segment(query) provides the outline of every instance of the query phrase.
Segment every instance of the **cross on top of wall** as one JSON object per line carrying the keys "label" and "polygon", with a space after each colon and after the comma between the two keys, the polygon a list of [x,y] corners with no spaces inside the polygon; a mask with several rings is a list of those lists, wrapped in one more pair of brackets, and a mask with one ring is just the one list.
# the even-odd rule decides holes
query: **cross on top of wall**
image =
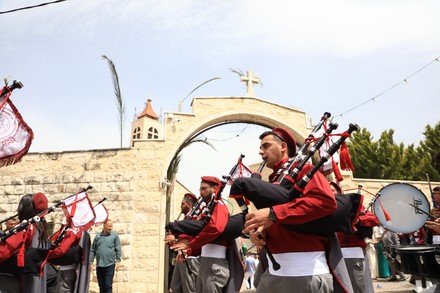
{"label": "cross on top of wall", "polygon": [[247,71],[247,75],[245,76],[240,76],[240,81],[242,82],[246,82],[247,86],[247,91],[246,96],[251,97],[255,97],[254,88],[253,89],[253,84],[261,84],[261,81],[259,77],[255,75],[252,71]]}

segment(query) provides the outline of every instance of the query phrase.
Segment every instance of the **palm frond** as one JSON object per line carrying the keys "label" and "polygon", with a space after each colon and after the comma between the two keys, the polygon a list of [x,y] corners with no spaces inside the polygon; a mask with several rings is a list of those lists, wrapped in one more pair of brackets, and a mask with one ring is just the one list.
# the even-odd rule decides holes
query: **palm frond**
{"label": "palm frond", "polygon": [[240,77],[245,75],[241,69],[236,69],[238,70],[231,68],[228,69],[231,71],[231,72],[236,74],[240,76]]}
{"label": "palm frond", "polygon": [[102,59],[106,60],[108,63],[108,65],[112,75],[112,79],[114,88],[114,92],[117,99],[117,106],[119,111],[121,111],[123,108],[123,100],[120,87],[118,74],[116,70],[116,68],[112,60],[107,57],[106,55],[102,55]]}
{"label": "palm frond", "polygon": [[118,74],[115,66],[112,60],[107,57],[106,55],[102,55],[102,59],[106,60],[108,64],[112,77],[113,84],[114,88],[114,92],[116,99],[116,104],[117,106],[119,123],[118,124],[120,132],[120,145],[122,148],[123,134],[123,127],[125,120],[125,107],[120,87]]}
{"label": "palm frond", "polygon": [[184,100],[198,89],[204,85],[212,81],[219,79],[222,79],[219,77],[215,77],[213,78],[212,78],[208,80],[207,80],[200,84],[195,88],[186,96],[185,97],[182,101],[184,101]]}

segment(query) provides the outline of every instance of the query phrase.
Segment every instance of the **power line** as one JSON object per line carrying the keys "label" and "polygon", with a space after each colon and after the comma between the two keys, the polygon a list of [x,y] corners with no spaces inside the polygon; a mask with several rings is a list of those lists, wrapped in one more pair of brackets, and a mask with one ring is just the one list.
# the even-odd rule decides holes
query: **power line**
{"label": "power line", "polygon": [[13,12],[24,10],[40,7],[52,4],[54,4],[66,1],[68,0],[58,0],[56,1],[48,2],[32,6],[29,6],[15,9],[11,10],[5,11],[0,12],[0,14],[12,13]]}
{"label": "power line", "polygon": [[436,62],[440,62],[440,56],[438,57],[427,64],[410,75],[406,78],[380,93],[372,98],[369,99],[356,106],[355,106],[344,112],[336,116],[337,117],[342,117],[343,115],[348,113],[372,101],[374,101],[379,97],[398,86],[403,83],[407,83],[410,78],[411,78],[425,69],[433,63]]}

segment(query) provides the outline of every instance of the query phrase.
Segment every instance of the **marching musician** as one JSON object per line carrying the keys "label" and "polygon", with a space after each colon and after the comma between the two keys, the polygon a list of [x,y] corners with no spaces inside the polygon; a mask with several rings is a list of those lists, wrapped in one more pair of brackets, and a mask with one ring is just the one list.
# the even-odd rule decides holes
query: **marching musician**
{"label": "marching musician", "polygon": [[[180,261],[176,262],[173,272],[170,285],[170,292],[176,293],[183,292],[195,293],[196,281],[196,276],[198,275],[199,259],[199,255],[190,251],[188,255],[183,259],[179,258]],[[186,193],[183,198],[181,202],[181,214],[183,214],[185,220],[192,220],[191,212],[197,200],[196,196],[191,193]],[[175,244],[177,238],[172,234],[167,231],[167,235],[164,240],[166,244],[171,246]],[[186,262],[188,267],[192,272],[189,272],[184,262]]]}
{"label": "marching musician", "polygon": [[436,219],[436,221],[427,221],[425,224],[426,227],[433,230],[438,233],[440,233],[440,221],[439,223]]}
{"label": "marching musician", "polygon": [[[370,272],[369,261],[365,253],[365,251],[367,244],[364,239],[365,237],[372,238],[373,227],[379,224],[377,217],[372,213],[368,211],[364,211],[356,221],[356,226],[359,230],[352,234],[348,234],[341,232],[337,232],[338,239],[351,282],[353,289],[355,293],[366,293],[368,292],[373,293],[374,289]],[[334,194],[344,194],[340,186],[337,182],[331,181],[330,186]]]}
{"label": "marching musician", "polygon": [[[326,257],[326,249],[329,241],[327,236],[308,233],[300,233],[288,228],[287,225],[296,225],[309,222],[333,213],[336,209],[336,200],[325,177],[319,171],[310,181],[302,192],[302,196],[294,199],[288,203],[260,209],[247,215],[244,233],[250,233],[251,241],[259,248],[266,246],[276,260],[281,266],[279,270],[274,270],[270,262],[268,268],[262,276],[256,292],[292,292],[294,287],[296,292],[333,292],[334,288],[333,279]],[[271,131],[264,132],[260,137],[260,149],[259,153],[266,164],[274,172],[268,177],[272,182],[277,172],[296,152],[296,143],[294,137],[288,130],[281,128],[276,128]],[[313,166],[306,164],[298,177],[302,178]]]}
{"label": "marching musician", "polygon": [[[440,227],[439,220],[438,219],[436,220],[427,221],[425,225],[425,226],[431,230],[427,230],[427,242],[430,244],[434,244],[436,245],[440,244]],[[439,186],[432,188],[433,207],[431,210],[431,214],[438,218],[439,218],[440,216],[440,186]]]}
{"label": "marching musician", "polygon": [[[48,227],[47,223],[42,217],[38,223],[32,222],[25,229],[13,234],[4,241],[0,242],[0,266],[2,272],[10,272],[5,274],[0,274],[0,292],[46,293],[46,269],[42,264],[49,248],[47,233]],[[48,209],[48,198],[42,193],[24,195],[21,199],[18,206],[18,217],[20,222],[31,219],[40,213]],[[39,248],[42,252],[46,251],[38,261],[42,263],[26,263],[24,257],[25,252],[33,247],[35,253]],[[33,273],[26,273],[18,276],[10,273],[24,266],[38,269]]]}
{"label": "marching musician", "polygon": [[82,228],[78,228],[73,225],[68,217],[69,222],[61,227],[58,232],[52,236],[52,245],[48,255],[49,262],[59,266],[56,282],[55,293],[73,293],[88,292],[89,284],[89,273],[90,273],[88,257],[90,248],[90,237],[87,231]]}
{"label": "marching musician", "polygon": [[215,198],[217,189],[221,187],[221,182],[218,178],[211,176],[203,176],[201,180],[199,192],[207,206],[215,205],[211,212],[211,216],[209,220],[198,235],[192,238],[183,238],[181,235],[179,241],[170,248],[176,250],[194,250],[201,249],[199,272],[196,282],[196,292],[221,292],[228,282],[230,273],[229,266],[229,262],[226,256],[228,242],[214,240],[222,234],[228,221],[229,213],[228,209],[221,197]]}

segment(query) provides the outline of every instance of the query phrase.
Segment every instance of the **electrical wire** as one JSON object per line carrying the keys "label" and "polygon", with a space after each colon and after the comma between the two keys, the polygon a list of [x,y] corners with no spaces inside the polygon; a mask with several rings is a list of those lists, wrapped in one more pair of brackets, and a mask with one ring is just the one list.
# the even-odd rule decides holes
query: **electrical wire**
{"label": "electrical wire", "polygon": [[334,117],[342,117],[343,115],[348,113],[372,101],[374,101],[379,97],[398,86],[403,83],[407,83],[410,78],[411,78],[425,69],[433,63],[436,62],[440,62],[440,56],[438,57],[427,64],[410,75],[406,78],[380,93],[372,98],[369,99],[356,106],[355,106],[344,112]]}
{"label": "electrical wire", "polygon": [[19,11],[24,10],[31,9],[48,5],[53,4],[54,4],[58,3],[63,2],[68,0],[58,0],[56,1],[55,1],[43,3],[36,5],[24,7],[10,10],[6,11],[1,11],[0,14],[5,14]]}

